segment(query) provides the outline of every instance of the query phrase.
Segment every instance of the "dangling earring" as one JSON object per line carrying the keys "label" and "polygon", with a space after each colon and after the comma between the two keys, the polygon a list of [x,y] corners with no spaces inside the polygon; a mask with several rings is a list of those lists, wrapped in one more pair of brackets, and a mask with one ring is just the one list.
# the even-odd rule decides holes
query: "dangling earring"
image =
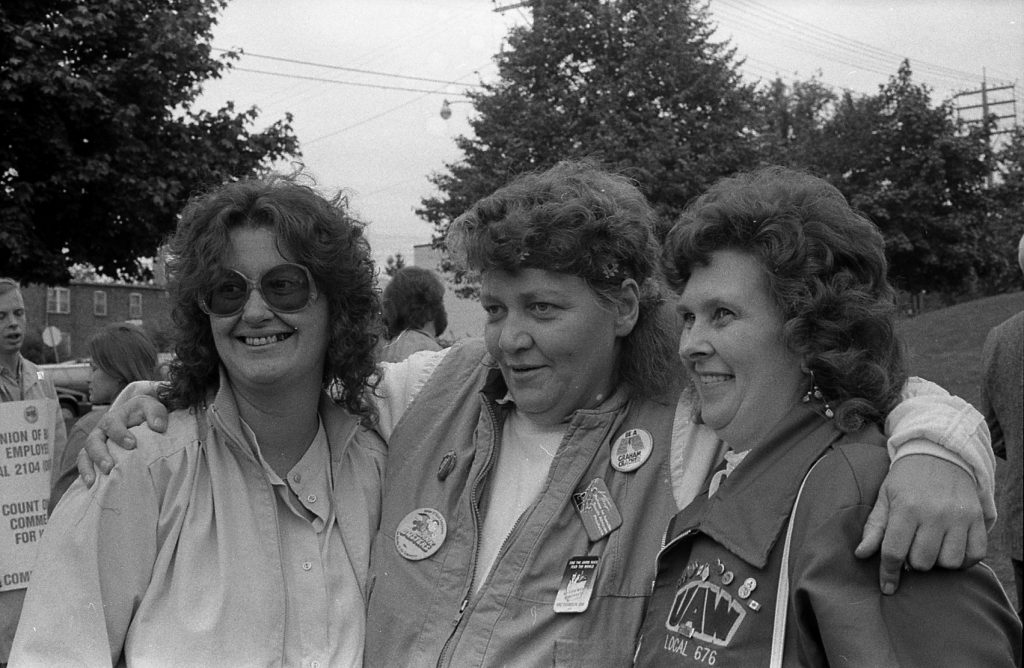
{"label": "dangling earring", "polygon": [[834,412],[825,398],[819,387],[815,384],[813,370],[805,369],[806,373],[810,374],[811,380],[811,387],[802,398],[802,403],[809,403],[812,398],[822,403],[823,408],[823,412],[826,418],[831,419],[834,417]]}

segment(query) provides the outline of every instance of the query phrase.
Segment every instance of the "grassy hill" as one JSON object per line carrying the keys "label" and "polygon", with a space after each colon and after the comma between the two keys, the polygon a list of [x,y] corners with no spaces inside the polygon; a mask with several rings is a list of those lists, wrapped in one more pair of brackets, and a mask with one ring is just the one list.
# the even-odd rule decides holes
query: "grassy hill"
{"label": "grassy hill", "polygon": [[[1020,311],[1024,310],[1024,291],[967,302],[902,320],[898,325],[898,329],[908,349],[908,366],[910,373],[934,381],[978,407],[980,394],[982,346],[990,329]],[[1001,552],[1001,546],[990,541],[989,563],[998,575],[1014,604],[1018,605],[1014,591],[1013,577],[1008,557]],[[997,486],[1003,474],[1001,460],[997,460]]]}
{"label": "grassy hill", "polygon": [[940,384],[952,393],[960,396],[978,406],[981,377],[981,357],[984,340],[991,328],[1024,309],[1024,291],[975,300],[901,320],[897,328],[908,349],[908,365],[910,374],[923,377]]}

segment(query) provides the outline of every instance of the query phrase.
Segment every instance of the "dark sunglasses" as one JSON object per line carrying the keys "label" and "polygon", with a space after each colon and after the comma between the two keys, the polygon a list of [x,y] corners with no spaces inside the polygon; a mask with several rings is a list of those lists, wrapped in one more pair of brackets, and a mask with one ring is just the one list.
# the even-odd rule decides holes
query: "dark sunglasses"
{"label": "dark sunglasses", "polygon": [[291,263],[284,263],[271,268],[254,280],[235,270],[226,270],[199,299],[199,306],[206,314],[225,317],[236,315],[243,310],[253,289],[257,290],[269,308],[277,313],[295,313],[305,308],[316,300],[317,294],[315,283],[308,269],[302,265]]}

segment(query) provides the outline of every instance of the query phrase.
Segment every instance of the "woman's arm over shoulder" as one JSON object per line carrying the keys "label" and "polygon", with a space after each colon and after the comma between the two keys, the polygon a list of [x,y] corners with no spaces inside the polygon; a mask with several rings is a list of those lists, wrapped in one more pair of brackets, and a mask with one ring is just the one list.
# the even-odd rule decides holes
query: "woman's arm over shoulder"
{"label": "woman's arm over shoulder", "polygon": [[904,387],[900,402],[890,413],[886,421],[886,432],[889,436],[888,447],[893,462],[910,455],[927,454],[953,462],[971,474],[978,486],[978,493],[986,523],[990,527],[995,520],[994,485],[995,459],[990,446],[990,437],[983,415],[967,402],[959,397],[952,395],[936,384],[920,378],[910,378]]}
{"label": "woman's arm over shoulder", "polygon": [[114,454],[116,464],[110,475],[102,478],[91,489],[78,482],[71,487],[50,519],[42,538],[11,658],[18,665],[107,665],[118,662],[135,609],[147,589],[156,552],[159,500],[144,453],[153,451],[150,446],[139,452],[120,451]]}
{"label": "woman's arm over shoulder", "polygon": [[420,390],[452,349],[448,348],[438,351],[420,351],[397,363],[380,363],[381,382],[371,397],[378,411],[379,419],[378,428],[385,441],[389,438],[392,430]]}
{"label": "woman's arm over shoulder", "polygon": [[934,569],[928,572],[906,571],[900,591],[892,597],[881,594],[876,583],[880,556],[861,561],[852,552],[887,468],[882,449],[854,445],[840,447],[822,460],[810,476],[800,503],[790,562],[792,582],[787,657],[798,651],[800,661],[807,665],[848,665],[1012,666],[1019,657],[1020,624],[993,573],[984,564],[961,570]]}

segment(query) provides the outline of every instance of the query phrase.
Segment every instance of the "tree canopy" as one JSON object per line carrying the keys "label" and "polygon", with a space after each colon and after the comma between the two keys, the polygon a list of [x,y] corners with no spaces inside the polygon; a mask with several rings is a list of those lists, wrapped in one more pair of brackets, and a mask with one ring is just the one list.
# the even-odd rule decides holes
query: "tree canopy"
{"label": "tree canopy", "polygon": [[445,165],[448,171],[431,177],[442,195],[424,199],[418,213],[435,227],[435,242],[439,244],[451,220],[518,173],[547,168],[563,159],[591,157],[636,179],[666,222],[672,220],[687,202],[716,179],[751,163],[755,155],[747,134],[754,125],[754,88],[742,83],[732,49],[712,39],[713,28],[704,4],[690,0],[584,0],[577,2],[532,2],[533,25],[514,28],[502,53],[496,56],[499,80],[471,93],[477,114],[470,122],[475,136],[455,139],[464,156],[457,162]]}
{"label": "tree canopy", "polygon": [[873,95],[854,95],[848,91],[837,97],[813,83],[794,84],[789,108],[798,110],[790,127],[798,129],[774,158],[826,178],[843,192],[853,207],[865,213],[884,232],[891,279],[906,290],[958,290],[966,278],[984,273],[991,258],[982,243],[987,207],[985,186],[989,168],[985,127],[968,127],[957,122],[949,103],[933,104],[928,86],[914,82],[910,64],[904,60],[897,73]]}
{"label": "tree canopy", "polygon": [[[470,93],[477,113],[469,120],[474,134],[455,139],[462,158],[431,177],[441,194],[423,199],[418,214],[434,227],[434,244],[441,247],[449,222],[518,173],[546,168],[563,159],[591,157],[635,179],[660,215],[663,230],[674,221],[687,202],[725,175],[771,163],[805,169],[828,180],[883,230],[893,282],[907,291],[992,292],[1004,286],[1012,268],[1005,258],[1005,243],[1021,225],[1013,221],[1021,206],[1010,205],[1021,182],[1019,141],[994,157],[988,147],[988,128],[959,123],[949,102],[933,104],[929,88],[914,81],[908,61],[872,95],[838,93],[817,78],[785,84],[780,80],[753,85],[742,81],[734,49],[714,36],[714,24],[706,2],[695,0],[585,0],[570,2],[532,1],[533,24],[513,28],[503,51],[496,56],[498,80]],[[997,164],[1004,173],[999,185],[992,187],[989,176]],[[472,294],[472,284],[459,292]]]}
{"label": "tree canopy", "polygon": [[211,56],[211,30],[227,0],[43,0],[0,5],[0,117],[5,137],[0,147],[0,260],[5,272],[26,281],[65,282],[72,263],[89,263],[103,274],[136,276],[143,272],[136,258],[154,255],[157,245],[173,228],[177,212],[191,193],[214,183],[251,174],[278,159],[299,154],[289,115],[258,132],[252,129],[259,115],[256,107],[237,112],[230,101],[214,113],[193,108],[204,81],[221,76],[232,54],[221,60]]}

